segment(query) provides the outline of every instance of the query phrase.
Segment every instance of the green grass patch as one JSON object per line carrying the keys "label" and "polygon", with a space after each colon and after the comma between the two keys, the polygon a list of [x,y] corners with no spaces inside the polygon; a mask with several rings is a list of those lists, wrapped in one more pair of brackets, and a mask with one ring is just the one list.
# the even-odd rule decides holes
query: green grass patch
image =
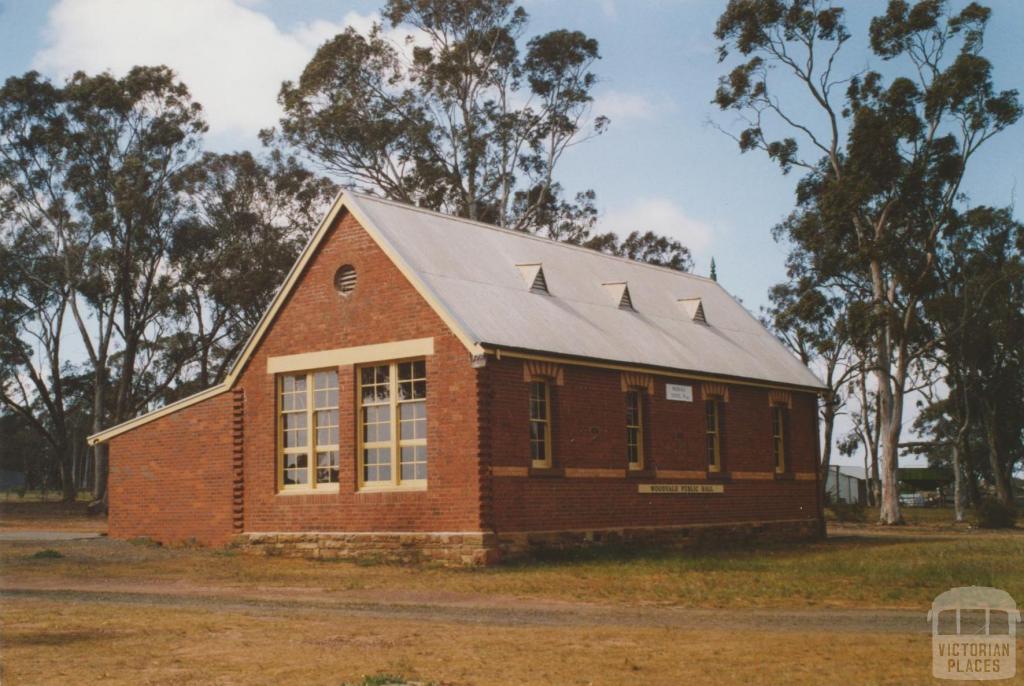
{"label": "green grass patch", "polygon": [[29,556],[32,559],[57,559],[64,558],[64,555],[58,551],[51,549],[44,549],[36,552]]}

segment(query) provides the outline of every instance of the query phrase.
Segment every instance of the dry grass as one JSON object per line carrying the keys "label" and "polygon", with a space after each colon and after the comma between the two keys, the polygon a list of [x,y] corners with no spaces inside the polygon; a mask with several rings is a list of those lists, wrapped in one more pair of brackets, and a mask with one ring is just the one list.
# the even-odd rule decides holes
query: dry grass
{"label": "dry grass", "polygon": [[[936,517],[905,528],[883,529],[868,525],[835,528],[838,535],[819,543],[710,551],[600,550],[487,569],[461,569],[252,557],[225,550],[170,548],[108,540],[0,543],[0,581],[5,587],[78,588],[120,593],[119,600],[97,594],[4,596],[0,615],[2,684],[363,684],[363,676],[385,673],[437,684],[875,684],[930,684],[930,645],[923,613],[934,596],[954,585],[998,586],[1024,599],[1024,532],[979,532],[950,527]],[[626,615],[648,604],[703,608],[907,608],[921,613],[921,633],[863,633],[818,631],[771,616],[772,630],[736,629],[712,620],[670,627],[627,620]],[[41,529],[52,519],[73,528],[97,521],[26,504],[14,510],[13,522],[22,528]],[[462,613],[360,614],[333,601],[459,606]],[[508,608],[531,605],[578,614],[577,620],[557,625],[538,620],[525,625],[508,620]],[[611,621],[586,614],[578,600],[613,605]],[[302,602],[243,602],[241,596]],[[474,621],[486,601],[490,620]],[[162,603],[160,594],[173,594],[179,600]],[[0,508],[7,529],[11,509]],[[194,593],[222,596],[195,600]],[[51,548],[61,556],[36,554]]]}
{"label": "dry grass", "polygon": [[298,613],[225,612],[103,605],[71,606],[14,600],[4,603],[4,684],[271,684],[294,683],[324,684],[361,683],[364,674],[390,673],[421,681],[449,684],[793,684],[930,684],[930,636],[735,632],[615,627],[496,627],[354,618],[342,621]]}
{"label": "dry grass", "polygon": [[[105,540],[46,543],[0,543],[0,561],[8,585],[25,579],[120,584],[164,581],[204,588],[301,588],[415,599],[433,594],[456,594],[613,603],[732,608],[804,608],[813,607],[922,608],[936,595],[955,585],[980,585],[1000,587],[1016,597],[1024,597],[1024,536],[1020,533],[967,532],[916,538],[902,534],[841,536],[820,543],[696,552],[647,549],[594,551],[489,569],[457,569],[257,557],[210,549],[170,549]],[[60,559],[35,559],[33,553],[50,547],[64,554]]]}
{"label": "dry grass", "polygon": [[0,530],[37,530],[105,533],[107,529],[106,517],[89,516],[87,512],[87,501],[81,499],[73,503],[64,503],[52,500],[60,496],[51,494],[51,499],[47,501],[41,500],[38,494],[27,494],[24,498],[10,497],[0,500]]}

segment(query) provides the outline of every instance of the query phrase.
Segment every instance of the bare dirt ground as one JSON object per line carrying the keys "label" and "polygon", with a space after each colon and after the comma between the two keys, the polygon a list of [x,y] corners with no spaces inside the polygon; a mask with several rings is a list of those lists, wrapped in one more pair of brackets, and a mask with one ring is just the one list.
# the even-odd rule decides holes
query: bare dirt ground
{"label": "bare dirt ground", "polygon": [[265,614],[315,612],[325,617],[355,616],[378,619],[396,619],[499,626],[604,627],[703,629],[738,631],[873,633],[929,633],[929,627],[921,613],[902,610],[740,610],[617,606],[565,601],[533,601],[510,597],[491,597],[469,594],[396,593],[383,600],[379,592],[334,592],[325,597],[323,592],[283,588],[242,590],[226,587],[195,587],[188,584],[154,583],[36,581],[16,578],[0,581],[0,598],[45,601],[60,603],[98,603],[129,606],[138,605],[186,609],[200,608],[214,612],[257,612]]}

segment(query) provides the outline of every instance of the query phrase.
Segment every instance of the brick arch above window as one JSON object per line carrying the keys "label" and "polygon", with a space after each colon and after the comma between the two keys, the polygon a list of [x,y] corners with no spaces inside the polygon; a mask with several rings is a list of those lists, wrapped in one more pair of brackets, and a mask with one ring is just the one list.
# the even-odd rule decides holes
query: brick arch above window
{"label": "brick arch above window", "polygon": [[558,386],[564,385],[564,375],[562,365],[551,362],[535,360],[525,360],[523,366],[525,382],[540,381],[552,381]]}
{"label": "brick arch above window", "polygon": [[773,390],[769,391],[768,400],[770,406],[784,406],[789,409],[792,409],[792,395],[789,391]]}
{"label": "brick arch above window", "polygon": [[729,402],[729,389],[727,385],[720,383],[704,382],[702,385],[702,396],[704,400],[716,398],[725,402]]}
{"label": "brick arch above window", "polygon": [[621,372],[621,385],[623,392],[633,389],[644,389],[650,395],[654,395],[655,389],[654,375],[632,372]]}

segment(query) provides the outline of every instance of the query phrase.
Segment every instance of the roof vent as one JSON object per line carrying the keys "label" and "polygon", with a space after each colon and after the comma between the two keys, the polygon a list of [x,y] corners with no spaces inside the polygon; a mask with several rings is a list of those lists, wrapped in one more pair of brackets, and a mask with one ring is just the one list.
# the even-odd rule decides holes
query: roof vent
{"label": "roof vent", "polygon": [[693,321],[706,325],[708,324],[703,307],[701,298],[686,298],[678,301]]}
{"label": "roof vent", "polygon": [[631,298],[627,282],[613,282],[602,284],[612,296],[620,309],[635,311]]}
{"label": "roof vent", "polygon": [[516,265],[519,270],[525,282],[529,287],[531,292],[540,293],[550,295],[543,270],[542,266],[539,262],[535,264],[522,264]]}

